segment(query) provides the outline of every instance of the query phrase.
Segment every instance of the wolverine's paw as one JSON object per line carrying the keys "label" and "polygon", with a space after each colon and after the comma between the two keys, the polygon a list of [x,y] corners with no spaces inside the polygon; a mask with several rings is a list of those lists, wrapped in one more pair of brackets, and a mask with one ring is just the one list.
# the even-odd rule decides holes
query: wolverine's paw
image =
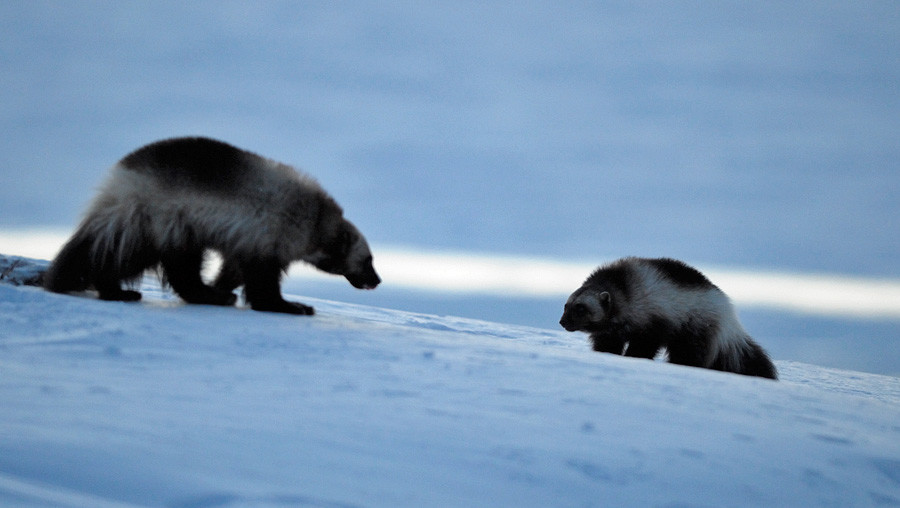
{"label": "wolverine's paw", "polygon": [[142,296],[140,292],[131,290],[124,290],[119,289],[115,290],[107,290],[98,292],[99,299],[109,301],[124,301],[128,302],[141,300]]}
{"label": "wolverine's paw", "polygon": [[310,316],[315,314],[313,307],[307,306],[299,303],[282,300],[276,302],[254,303],[250,304],[252,309],[258,311],[274,312],[298,315],[306,315]]}

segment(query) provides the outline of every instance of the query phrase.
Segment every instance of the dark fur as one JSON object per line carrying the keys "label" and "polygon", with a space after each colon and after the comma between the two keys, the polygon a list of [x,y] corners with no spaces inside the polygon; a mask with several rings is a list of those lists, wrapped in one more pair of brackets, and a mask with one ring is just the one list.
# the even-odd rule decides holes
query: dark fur
{"label": "dark fur", "polygon": [[[625,258],[595,270],[566,303],[560,324],[569,331],[589,332],[595,351],[641,358],[654,358],[662,348],[666,349],[671,363],[712,369],[768,378],[777,379],[777,371],[765,351],[749,337],[737,321],[727,297],[699,271],[679,261],[665,258],[655,259]],[[648,292],[644,279],[654,273],[666,282],[665,286],[655,290],[681,296],[683,309],[674,310],[664,294]],[[712,350],[719,350],[719,355],[709,358]],[[705,293],[706,299],[691,297]]]}
{"label": "dark fur", "polygon": [[183,187],[188,186],[227,193],[232,193],[240,187],[242,178],[245,174],[243,169],[254,163],[254,155],[223,142],[207,138],[175,138],[159,141],[139,148],[122,159],[121,165],[133,171],[151,174],[155,178],[166,181],[173,187]]}

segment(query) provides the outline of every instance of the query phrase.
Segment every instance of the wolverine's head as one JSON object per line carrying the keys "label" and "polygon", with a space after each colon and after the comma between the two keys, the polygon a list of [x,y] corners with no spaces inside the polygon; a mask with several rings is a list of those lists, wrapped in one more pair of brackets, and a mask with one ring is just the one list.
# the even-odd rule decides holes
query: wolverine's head
{"label": "wolverine's head", "polygon": [[366,240],[353,224],[346,220],[342,220],[333,235],[325,240],[318,250],[309,257],[308,261],[319,269],[332,274],[342,275],[355,287],[359,289],[374,289],[381,281],[373,266],[373,258]]}
{"label": "wolverine's head", "polygon": [[612,305],[611,293],[592,287],[581,287],[571,295],[564,306],[564,312],[560,320],[560,325],[568,331],[596,331],[609,317]]}

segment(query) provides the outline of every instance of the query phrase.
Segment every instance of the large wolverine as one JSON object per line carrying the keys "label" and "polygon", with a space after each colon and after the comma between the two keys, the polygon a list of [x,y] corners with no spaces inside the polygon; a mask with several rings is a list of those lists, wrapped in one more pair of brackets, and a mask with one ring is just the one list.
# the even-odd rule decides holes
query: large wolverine
{"label": "large wolverine", "polygon": [[[118,162],[71,239],[67,242],[52,263],[45,278],[45,288],[56,293],[96,289],[101,300],[139,301],[141,293],[124,287],[139,279],[145,270],[160,266],[162,278],[183,300],[191,303],[231,305],[237,300],[232,291],[243,284],[246,301],[254,310],[313,315],[312,307],[284,300],[280,290],[281,275],[292,261],[303,260],[328,273],[343,275],[356,288],[373,289],[380,283],[367,242],[353,224],[343,218],[343,210],[314,180],[286,165],[211,139],[196,137],[164,140],[139,148]],[[207,250],[219,252],[223,259],[222,270],[211,287],[201,280],[201,266]]]}
{"label": "large wolverine", "polygon": [[743,329],[727,296],[700,272],[680,261],[666,258],[652,259],[630,257],[621,259],[599,268],[567,300],[560,323],[567,331],[581,330],[590,333],[594,350],[633,357],[652,358],[665,347],[671,363],[776,379],[777,371],[765,351]]}

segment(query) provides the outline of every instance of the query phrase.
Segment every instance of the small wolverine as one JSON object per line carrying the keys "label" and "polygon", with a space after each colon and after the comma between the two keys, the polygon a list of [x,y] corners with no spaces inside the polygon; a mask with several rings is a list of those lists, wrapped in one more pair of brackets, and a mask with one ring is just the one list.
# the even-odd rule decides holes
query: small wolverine
{"label": "small wolverine", "polygon": [[[343,275],[356,288],[373,289],[380,283],[367,242],[353,224],[343,218],[343,210],[315,180],[286,165],[211,139],[196,137],[164,140],[139,148],[118,162],[71,239],[66,243],[46,273],[44,287],[53,292],[82,291],[93,287],[104,300],[134,301],[142,298],[139,292],[121,288],[138,280],[145,270],[160,266],[162,279],[186,302],[230,306],[237,300],[232,291],[243,284],[245,299],[254,310],[306,315],[314,314],[312,307],[284,300],[280,290],[281,275],[292,261],[303,260],[328,273]],[[206,250],[218,251],[224,259],[221,271],[212,286],[203,283],[200,273]]]}
{"label": "small wolverine", "polygon": [[777,379],[777,371],[765,351],[743,329],[727,296],[700,272],[680,261],[665,258],[655,259],[627,257],[598,268],[567,300],[560,323],[568,331],[590,332],[594,350],[639,358],[653,358],[664,347],[671,363],[705,368],[773,379]]}

